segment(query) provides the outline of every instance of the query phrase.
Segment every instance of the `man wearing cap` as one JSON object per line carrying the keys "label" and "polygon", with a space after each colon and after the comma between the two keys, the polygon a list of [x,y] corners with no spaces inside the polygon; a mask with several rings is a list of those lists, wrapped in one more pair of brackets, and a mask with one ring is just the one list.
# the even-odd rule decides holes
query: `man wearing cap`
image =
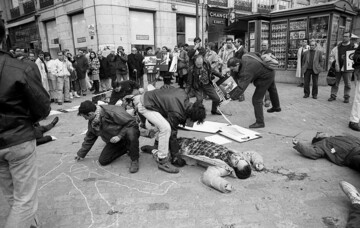
{"label": "man wearing cap", "polygon": [[137,122],[123,107],[111,105],[98,106],[90,101],[83,101],[79,108],[78,115],[84,117],[85,120],[88,120],[88,129],[81,148],[77,153],[75,160],[78,161],[83,160],[94,144],[99,136],[101,137],[106,144],[99,157],[99,163],[104,166],[109,164],[119,157],[128,153],[131,159],[131,164],[129,169],[130,173],[136,173],[139,168],[139,138],[140,134]]}
{"label": "man wearing cap", "polygon": [[117,52],[114,59],[116,72],[116,80],[119,81],[127,80],[128,66],[127,67],[128,56],[125,54],[124,49],[121,45],[117,48]]}
{"label": "man wearing cap", "polygon": [[350,39],[350,34],[351,33],[347,32],[343,34],[343,41],[337,46],[333,48],[330,54],[329,62],[329,69],[331,65],[335,60],[336,79],[336,83],[331,88],[331,95],[328,101],[332,101],[336,100],[337,94],[339,87],[340,81],[343,77],[344,83],[344,103],[349,103],[350,94],[351,88],[351,78],[352,72],[346,71],[345,68],[345,64],[346,52],[351,50],[355,50],[354,45],[351,44]]}
{"label": "man wearing cap", "polygon": [[227,64],[230,69],[231,70],[238,75],[238,86],[242,92],[239,93],[243,94],[247,87],[252,81],[256,88],[252,98],[252,102],[254,109],[256,119],[255,123],[249,126],[249,128],[261,128],[265,127],[262,103],[263,105],[263,99],[267,90],[269,91],[270,97],[271,102],[273,107],[266,111],[270,113],[277,112],[281,111],[279,99],[276,86],[274,80],[275,74],[274,70],[262,61],[260,57],[253,53],[248,53],[243,55],[242,60],[233,57],[229,60]]}

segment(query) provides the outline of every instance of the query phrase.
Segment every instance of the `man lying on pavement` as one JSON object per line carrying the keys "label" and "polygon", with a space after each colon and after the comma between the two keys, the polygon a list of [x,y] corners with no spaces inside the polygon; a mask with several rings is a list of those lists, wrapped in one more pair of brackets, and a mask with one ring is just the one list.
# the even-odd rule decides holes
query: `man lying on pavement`
{"label": "man lying on pavement", "polygon": [[303,142],[299,142],[297,139],[293,139],[294,149],[295,149],[304,156],[315,160],[319,158],[326,158],[332,162],[340,166],[347,166],[355,170],[360,171],[360,141],[357,137],[351,136],[330,136],[326,133],[318,132],[312,140],[311,145],[307,145]]}
{"label": "man lying on pavement", "polygon": [[[198,164],[207,168],[202,177],[202,182],[206,185],[214,188],[224,193],[228,193],[232,191],[232,187],[230,183],[221,177],[228,176],[236,177],[240,179],[245,179],[251,176],[252,166],[256,169],[254,170],[260,171],[264,169],[263,159],[261,155],[254,151],[249,151],[241,152],[233,151],[224,146],[204,140],[192,138],[178,138],[177,140],[180,148],[179,152],[186,161],[187,164]],[[152,153],[152,150],[156,149],[152,146],[144,146],[140,149],[146,153]]]}
{"label": "man lying on pavement", "polygon": [[131,159],[130,173],[136,173],[139,168],[139,138],[140,134],[138,125],[135,119],[131,115],[127,113],[123,107],[111,105],[98,106],[90,101],[83,101],[79,108],[78,115],[84,117],[88,122],[88,130],[81,148],[77,153],[75,159],[76,161],[83,160],[94,144],[99,136],[102,138],[106,145],[100,155],[99,160],[100,165],[107,165],[119,157],[127,153]]}

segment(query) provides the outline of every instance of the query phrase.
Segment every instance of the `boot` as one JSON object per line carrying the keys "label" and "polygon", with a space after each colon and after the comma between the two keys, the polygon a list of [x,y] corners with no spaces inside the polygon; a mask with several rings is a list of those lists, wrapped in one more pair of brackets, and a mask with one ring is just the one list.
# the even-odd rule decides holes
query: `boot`
{"label": "boot", "polygon": [[73,93],[71,92],[69,93],[70,99],[73,99]]}
{"label": "boot", "polygon": [[99,90],[99,80],[94,80],[94,86],[95,92],[92,94],[99,94],[100,93]]}

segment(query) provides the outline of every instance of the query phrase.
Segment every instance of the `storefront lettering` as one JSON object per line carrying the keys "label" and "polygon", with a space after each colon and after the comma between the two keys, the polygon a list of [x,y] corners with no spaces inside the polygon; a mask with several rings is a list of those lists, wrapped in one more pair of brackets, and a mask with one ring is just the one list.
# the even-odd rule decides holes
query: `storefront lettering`
{"label": "storefront lettering", "polygon": [[79,37],[81,38],[77,38],[77,43],[82,43],[86,42],[86,37]]}
{"label": "storefront lettering", "polygon": [[211,10],[209,14],[211,18],[212,17],[221,18],[227,19],[228,18],[228,14],[227,13],[223,13],[211,12]]}
{"label": "storefront lettering", "polygon": [[149,35],[136,35],[136,40],[149,40]]}
{"label": "storefront lettering", "polygon": [[226,23],[223,21],[217,20],[213,20],[213,24],[218,24],[222,25]]}

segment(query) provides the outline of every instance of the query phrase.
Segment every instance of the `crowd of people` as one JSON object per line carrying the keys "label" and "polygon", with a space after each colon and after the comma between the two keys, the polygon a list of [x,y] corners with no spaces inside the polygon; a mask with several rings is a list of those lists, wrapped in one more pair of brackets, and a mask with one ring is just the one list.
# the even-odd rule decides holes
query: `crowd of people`
{"label": "crowd of people", "polygon": [[[200,38],[195,38],[193,49],[186,44],[177,45],[169,55],[170,59],[167,69],[147,74],[148,83],[154,85],[161,75],[165,84],[160,88],[143,92],[145,59],[136,48],[131,48],[131,54],[127,55],[121,45],[106,57],[100,52],[79,50],[74,58],[68,50],[58,51],[56,59],[52,59],[49,53],[40,52],[37,57],[31,52],[26,55],[17,47],[11,54],[0,50],[0,112],[2,120],[0,131],[0,187],[11,208],[5,224],[5,228],[21,227],[36,227],[39,223],[35,215],[37,210],[37,186],[36,149],[36,139],[44,138],[43,133],[56,125],[58,118],[54,119],[48,126],[41,126],[37,123],[49,115],[51,101],[61,105],[81,96],[86,96],[89,89],[96,95],[113,89],[109,104],[101,105],[89,100],[82,102],[78,109],[78,114],[88,122],[88,129],[82,145],[75,157],[76,162],[83,161],[99,136],[106,143],[98,159],[100,165],[106,166],[127,153],[131,160],[129,173],[137,173],[140,167],[139,160],[140,150],[153,156],[159,169],[169,173],[178,173],[180,168],[192,161],[208,167],[202,178],[203,183],[222,192],[232,192],[231,184],[221,177],[231,176],[241,179],[250,178],[252,170],[260,171],[264,169],[264,162],[260,154],[254,151],[235,151],[214,143],[200,139],[178,138],[178,125],[191,126],[195,123],[203,123],[206,118],[206,111],[203,101],[205,95],[212,100],[211,114],[220,116],[219,106],[221,101],[218,93],[213,85],[214,78],[232,77],[237,84],[238,90],[237,96],[233,100],[243,101],[245,91],[250,83],[254,83],[255,89],[252,99],[256,121],[249,128],[265,128],[263,105],[273,106],[266,111],[272,113],[281,111],[279,96],[276,87],[273,54],[265,42],[261,53],[246,53],[242,39],[227,39],[217,54],[214,49],[215,45],[211,42],[202,47]],[[357,138],[339,138],[318,134],[313,141],[313,146],[308,146],[294,139],[294,148],[307,157],[314,158],[325,157],[334,162],[359,170],[359,154],[357,148],[359,143]],[[302,53],[304,74],[305,98],[310,95],[308,77],[317,75],[323,53],[317,51],[315,43],[311,41],[309,51]],[[345,182],[341,182],[341,187],[351,200],[354,207],[350,213],[348,227],[355,227],[360,221],[360,196],[355,187]],[[146,55],[158,55],[160,59],[163,54],[171,51],[166,46],[156,53],[150,47],[146,51]],[[139,140],[140,136],[155,137],[154,145],[140,145]],[[360,77],[360,60],[355,66],[355,76]],[[0,22],[0,41],[5,35],[4,25]],[[171,87],[173,76],[177,77],[179,88]],[[312,95],[315,100],[318,92],[313,89]],[[190,97],[196,97],[195,103],[190,101]],[[128,112],[128,105],[136,112]],[[116,105],[120,99],[123,105]],[[342,150],[342,144],[349,147]],[[342,67],[341,62],[337,69]]]}

